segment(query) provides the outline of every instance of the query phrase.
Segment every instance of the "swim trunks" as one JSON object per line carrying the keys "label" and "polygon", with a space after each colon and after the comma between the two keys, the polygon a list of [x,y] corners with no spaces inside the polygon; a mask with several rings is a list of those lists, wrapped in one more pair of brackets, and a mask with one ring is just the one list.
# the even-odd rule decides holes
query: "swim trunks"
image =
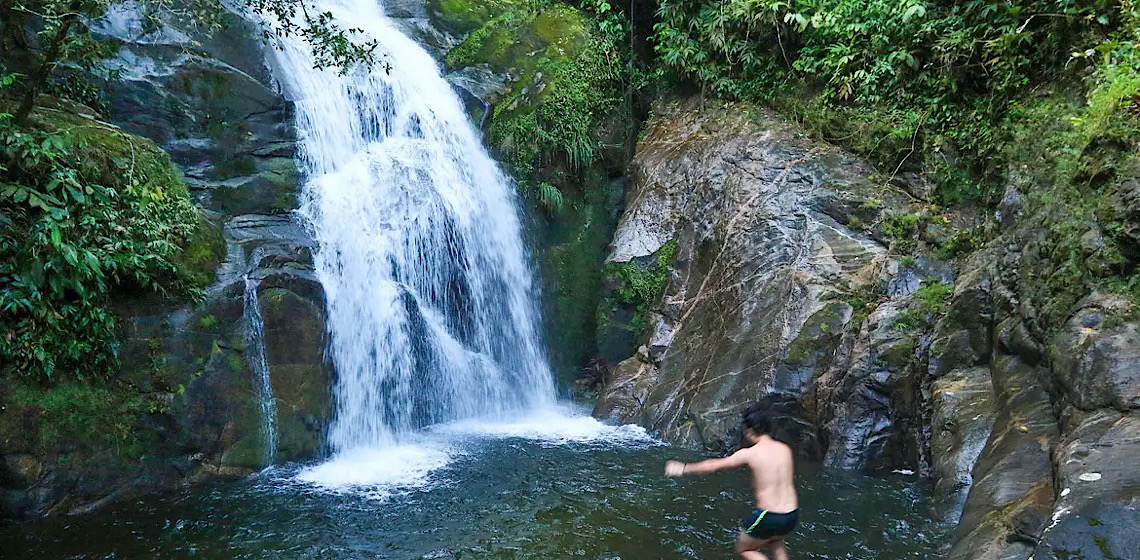
{"label": "swim trunks", "polygon": [[798,508],[788,513],[773,513],[766,510],[756,509],[743,525],[743,530],[749,535],[758,539],[767,539],[778,536],[785,536],[793,531],[798,521]]}

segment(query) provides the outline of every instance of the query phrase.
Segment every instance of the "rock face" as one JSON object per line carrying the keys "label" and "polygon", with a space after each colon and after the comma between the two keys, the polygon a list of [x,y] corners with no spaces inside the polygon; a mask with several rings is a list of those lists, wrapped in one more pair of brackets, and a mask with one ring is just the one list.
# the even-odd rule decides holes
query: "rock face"
{"label": "rock face", "polygon": [[[282,97],[269,74],[255,30],[235,16],[229,16],[227,28],[208,36],[181,29],[171,20],[156,28],[144,24],[140,5],[129,3],[113,6],[96,31],[118,43],[119,53],[106,64],[120,73],[121,80],[108,83],[109,120],[129,132],[153,139],[177,163],[204,216],[216,233],[200,250],[218,254],[215,269],[201,272],[214,280],[203,303],[176,310],[167,302],[124,300],[116,302],[120,328],[122,374],[109,385],[119,408],[115,417],[132,437],[109,442],[105,447],[51,435],[45,405],[27,406],[0,415],[0,518],[22,518],[49,513],[79,511],[137,492],[214,474],[235,475],[264,467],[266,456],[259,396],[248,358],[245,277],[256,283],[273,395],[277,402],[278,461],[312,458],[323,452],[324,430],[330,416],[332,370],[324,359],[324,295],[311,266],[312,239],[289,213],[295,208],[301,180],[296,166],[292,105]],[[129,439],[131,452],[112,448]],[[147,406],[127,408],[139,398]]]}
{"label": "rock face", "polygon": [[[848,334],[856,311],[848,301],[863,290],[876,291],[884,271],[898,268],[879,240],[847,224],[874,222],[882,207],[903,205],[902,195],[873,184],[874,170],[831,146],[806,140],[795,128],[756,108],[687,101],[657,107],[633,162],[633,183],[608,261],[633,266],[675,243],[675,255],[660,303],[645,319],[651,333],[644,348],[616,368],[594,411],[600,416],[641,422],[667,438],[719,450],[731,446],[738,411],[762,395],[778,394],[803,399],[810,416],[824,418],[833,431],[850,437],[847,451],[829,451],[829,462],[846,465],[888,461],[885,444],[908,433],[894,428],[915,412],[895,407],[889,395],[910,390],[898,377],[903,373],[882,358],[904,338],[891,330],[892,307],[882,306],[861,332]],[[815,449],[815,429],[802,433],[807,449]],[[828,395],[812,390],[821,377]],[[904,305],[900,297],[894,314]]]}
{"label": "rock face", "polygon": [[[1006,192],[992,243],[950,266],[927,258],[933,226],[900,239],[897,226],[910,209],[904,196],[875,184],[873,170],[832,147],[807,140],[778,118],[752,107],[690,100],[658,106],[633,162],[633,182],[608,261],[649,272],[664,255],[669,263],[659,293],[647,308],[625,309],[638,329],[639,350],[611,371],[595,409],[596,416],[640,423],[668,439],[722,453],[736,444],[737,413],[752,402],[768,402],[794,431],[785,435],[803,455],[848,469],[907,468],[932,477],[944,502],[938,514],[959,527],[945,555],[953,559],[1115,559],[1140,557],[1135,535],[1140,508],[1140,328],[1129,300],[1105,294],[1053,294],[1043,288],[1042,278],[1057,279],[1040,234],[1043,218],[1020,206],[1020,194]],[[916,257],[891,258],[903,241],[919,244]]]}
{"label": "rock face", "polygon": [[[201,455],[202,463],[215,467],[261,468],[264,446],[247,357],[244,297],[246,276],[256,282],[263,319],[266,351],[278,414],[280,460],[311,457],[320,452],[329,406],[330,371],[323,359],[324,293],[313,272],[311,254],[315,243],[290,213],[296,206],[301,181],[294,157],[296,150],[292,108],[271,78],[256,30],[236,16],[226,13],[226,29],[203,37],[181,30],[169,20],[161,30],[146,32],[140,24],[138,6],[127,4],[116,7],[100,30],[122,41],[118,55],[107,64],[122,69],[122,79],[109,85],[111,118],[127,130],[156,140],[177,162],[207,218],[221,225],[226,249],[205,303],[193,309],[131,319],[144,336],[161,338],[171,363],[197,375],[186,387],[186,409],[180,409],[180,424]],[[185,324],[208,332],[208,336],[186,341]],[[204,358],[206,364],[222,364],[226,367],[195,369]],[[153,323],[164,325],[159,332],[148,332]]]}

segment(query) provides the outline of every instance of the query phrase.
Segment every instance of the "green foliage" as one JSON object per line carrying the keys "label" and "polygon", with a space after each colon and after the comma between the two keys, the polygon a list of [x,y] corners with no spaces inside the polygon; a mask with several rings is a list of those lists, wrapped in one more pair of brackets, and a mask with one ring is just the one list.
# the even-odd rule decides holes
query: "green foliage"
{"label": "green foliage", "polygon": [[676,252],[676,240],[670,240],[657,251],[648,265],[643,265],[633,260],[622,263],[607,263],[603,274],[617,286],[611,298],[616,302],[633,307],[635,314],[632,327],[636,330],[640,331],[647,327],[647,313],[662,297]]}
{"label": "green foliage", "polygon": [[149,399],[133,391],[111,384],[86,382],[66,381],[50,388],[44,388],[32,385],[16,384],[13,389],[11,406],[18,407],[31,411],[38,420],[38,444],[46,451],[76,451],[75,445],[88,450],[111,450],[119,459],[128,460],[136,458],[141,454],[142,448],[136,435],[138,416],[150,408]]}
{"label": "green foliage", "polygon": [[212,315],[205,315],[199,319],[199,325],[201,329],[206,330],[210,329],[216,325],[217,321],[216,317]]}
{"label": "green foliage", "polygon": [[607,270],[608,275],[619,280],[619,286],[615,294],[618,301],[622,303],[633,304],[640,308],[647,308],[660,298],[668,276],[676,250],[676,244],[675,240],[671,240],[658,250],[649,266],[643,266],[632,260],[624,263],[607,263]]}
{"label": "green foliage", "polygon": [[893,240],[893,248],[900,253],[907,253],[913,251],[916,246],[916,238],[921,220],[919,214],[909,213],[891,213],[885,215],[880,226],[885,236]]}
{"label": "green foliage", "polygon": [[[660,62],[718,94],[749,100],[773,102],[805,123],[808,128],[837,139],[874,159],[887,170],[923,165],[939,186],[937,197],[942,204],[972,199],[991,204],[1006,167],[1003,152],[1011,139],[1003,126],[1010,100],[1028,92],[1033,85],[1073,75],[1088,63],[1069,59],[1073,51],[1081,52],[1128,26],[1132,9],[1131,0],[1119,4],[1108,0],[972,0],[967,2],[866,0],[664,0],[660,8],[661,22],[654,28]],[[1128,92],[1129,83],[1121,80],[1118,92]],[[1124,51],[1126,41],[1117,41]]]}
{"label": "green foliage", "polygon": [[4,316],[0,352],[6,370],[28,378],[44,380],[60,376],[105,376],[117,366],[114,317],[107,306],[111,292],[141,290],[194,298],[201,292],[175,260],[183,252],[180,243],[195,237],[200,218],[168,156],[149,141],[123,133],[98,122],[72,115],[74,107],[43,108],[32,115],[27,129],[16,125],[8,114],[0,114],[0,270],[0,311]]}
{"label": "green foliage", "polygon": [[465,34],[476,30],[491,19],[512,9],[521,2],[513,0],[428,0],[427,8],[439,16],[444,27],[453,32],[460,34]]}
{"label": "green foliage", "polygon": [[914,361],[917,345],[913,340],[908,339],[899,342],[882,351],[878,359],[889,367],[898,370],[904,369]]}
{"label": "green foliage", "polygon": [[539,202],[545,207],[551,211],[558,212],[563,209],[564,201],[562,193],[557,187],[545,182],[542,182],[537,185],[538,197]]}
{"label": "green foliage", "polygon": [[948,261],[964,254],[968,254],[977,249],[982,245],[983,241],[982,232],[977,228],[967,228],[956,231],[945,239],[938,241],[932,252],[932,253],[938,260]]}
{"label": "green foliage", "polygon": [[1040,311],[1042,324],[1062,325],[1074,303],[1091,291],[1112,291],[1140,300],[1140,213],[1136,178],[1140,176],[1140,34],[1135,3],[1121,2],[1127,24],[1101,44],[1073,55],[1097,63],[1086,83],[1088,90],[1083,102],[1066,92],[1012,103],[1008,126],[1014,132],[1005,157],[1019,163],[1010,181],[1025,194],[1026,226],[1040,232],[1023,254],[1026,265],[1021,272],[1026,293],[1022,295]]}
{"label": "green foliage", "polygon": [[486,63],[517,75],[518,79],[496,104],[488,132],[489,141],[525,192],[533,192],[547,208],[557,209],[551,189],[541,186],[556,184],[549,170],[559,169],[576,172],[590,165],[604,147],[602,129],[621,103],[622,59],[618,45],[616,23],[604,24],[615,17],[603,4],[591,4],[594,10],[606,15],[601,25],[582,11],[555,2],[518,3],[483,24],[447,54],[448,65],[455,67]]}
{"label": "green foliage", "polygon": [[306,6],[306,0],[239,0],[238,6],[248,13],[267,17],[274,24],[263,29],[263,38],[272,45],[282,37],[297,36],[306,41],[311,48],[316,68],[336,68],[345,74],[358,64],[371,65],[381,64],[387,69],[390,63],[378,59],[376,50],[378,45],[375,39],[363,39],[359,29],[342,27],[333,20],[333,14],[328,11],[317,11]]}
{"label": "green foliage", "polygon": [[862,285],[852,286],[846,284],[839,286],[839,291],[829,293],[823,299],[842,300],[852,307],[851,325],[859,326],[879,305],[885,297],[877,283],[870,282]]}
{"label": "green foliage", "polygon": [[931,324],[944,314],[948,303],[953,293],[953,285],[944,283],[926,281],[915,293],[908,308],[899,315],[892,326],[896,330],[906,332],[925,324]]}

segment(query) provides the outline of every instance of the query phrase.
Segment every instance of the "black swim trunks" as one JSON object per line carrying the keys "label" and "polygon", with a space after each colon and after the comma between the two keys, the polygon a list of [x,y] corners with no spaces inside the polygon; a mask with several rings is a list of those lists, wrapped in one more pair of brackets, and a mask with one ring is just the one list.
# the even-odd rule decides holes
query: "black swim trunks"
{"label": "black swim trunks", "polygon": [[744,523],[743,530],[749,535],[758,539],[767,539],[778,536],[785,536],[793,531],[798,521],[798,509],[785,513],[773,513],[766,510],[756,509]]}

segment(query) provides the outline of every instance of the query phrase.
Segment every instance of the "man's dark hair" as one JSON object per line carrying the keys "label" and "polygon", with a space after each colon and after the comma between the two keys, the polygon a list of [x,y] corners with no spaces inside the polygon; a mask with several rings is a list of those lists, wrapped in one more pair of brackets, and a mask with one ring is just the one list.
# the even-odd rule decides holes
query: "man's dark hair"
{"label": "man's dark hair", "polygon": [[742,429],[750,429],[757,435],[772,435],[774,430],[774,424],[772,416],[768,411],[754,405],[742,413]]}

